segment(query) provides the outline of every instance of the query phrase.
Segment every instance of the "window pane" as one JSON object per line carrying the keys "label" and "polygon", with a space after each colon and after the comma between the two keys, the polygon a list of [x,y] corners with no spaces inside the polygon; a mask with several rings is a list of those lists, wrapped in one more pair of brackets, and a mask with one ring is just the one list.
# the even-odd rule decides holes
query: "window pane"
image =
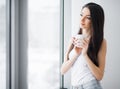
{"label": "window pane", "polygon": [[6,89],[6,23],[5,20],[6,22],[5,13],[6,15],[5,11],[6,9],[5,2],[7,0],[0,0],[0,89]]}
{"label": "window pane", "polygon": [[28,45],[29,45],[28,52],[28,85],[29,89],[59,89],[59,53],[59,45],[60,19],[60,0],[28,0],[28,35],[29,40]]}

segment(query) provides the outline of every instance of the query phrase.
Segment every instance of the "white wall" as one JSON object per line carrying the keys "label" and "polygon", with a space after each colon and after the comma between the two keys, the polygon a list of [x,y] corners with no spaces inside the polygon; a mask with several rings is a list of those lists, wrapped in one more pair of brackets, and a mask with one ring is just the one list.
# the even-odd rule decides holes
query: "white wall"
{"label": "white wall", "polygon": [[105,27],[105,36],[107,40],[108,49],[107,51],[107,55],[106,66],[105,75],[103,81],[103,85],[104,89],[120,89],[120,83],[119,85],[120,79],[120,74],[119,67],[120,59],[119,61],[120,56],[119,54],[120,46],[119,48],[120,44],[120,40],[118,40],[120,31],[119,29],[120,23],[119,24],[120,18],[119,19],[120,10],[119,12],[120,4],[119,6],[120,1],[116,0],[112,1],[113,0],[104,0],[106,1],[101,1],[101,5],[104,7],[106,20]]}
{"label": "white wall", "polygon": [[[104,77],[102,81],[101,80],[102,84],[102,85],[104,89],[120,89],[120,84],[117,84],[120,82],[120,78],[119,74],[120,75],[119,67],[120,59],[119,61],[120,56],[119,54],[120,46],[119,48],[120,42],[120,40],[118,40],[120,31],[119,28],[120,22],[119,24],[120,19],[119,15],[120,13],[119,9],[120,7],[119,5],[120,1],[116,0],[112,1],[113,0],[90,0],[93,1],[99,4],[103,7],[105,14],[105,27],[104,29],[105,37],[107,41],[107,53],[106,64]],[[79,23],[80,11],[83,5],[89,1],[86,0],[71,0],[67,2],[71,2],[71,29],[67,29],[65,29],[69,32],[71,30],[71,33],[67,33],[69,34],[73,34],[73,35],[77,32],[79,27]],[[66,88],[70,89],[70,76],[65,76],[65,87],[68,87]],[[70,3],[65,3],[65,8],[67,4],[69,4]],[[65,13],[65,17],[66,16],[69,14]],[[68,40],[70,39],[65,39]],[[69,71],[68,73],[70,73]]]}

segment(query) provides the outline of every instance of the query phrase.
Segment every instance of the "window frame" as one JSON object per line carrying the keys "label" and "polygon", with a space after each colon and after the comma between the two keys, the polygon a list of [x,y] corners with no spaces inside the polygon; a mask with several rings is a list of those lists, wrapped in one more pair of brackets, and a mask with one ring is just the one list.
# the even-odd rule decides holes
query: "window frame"
{"label": "window frame", "polygon": [[[27,0],[6,0],[6,89],[20,89],[23,87],[19,87],[22,85],[18,85],[23,81],[19,78],[23,76],[20,74],[21,68],[19,67],[21,67],[19,63],[21,58],[20,56],[22,55],[21,52],[20,48],[20,44],[18,43],[20,43],[22,39],[19,32],[21,31],[20,26],[22,26],[23,25],[21,20],[20,20],[22,16],[18,14],[20,14],[24,9],[21,8],[24,8],[26,4],[27,6]],[[64,57],[64,0],[60,0],[60,68],[62,64],[64,60],[63,61]],[[60,73],[60,89],[66,89],[68,88],[64,88],[64,75],[63,77]],[[22,5],[24,1],[25,4],[21,6],[21,3]],[[26,14],[27,16],[27,12],[26,10]],[[26,9],[27,11],[27,8]]]}

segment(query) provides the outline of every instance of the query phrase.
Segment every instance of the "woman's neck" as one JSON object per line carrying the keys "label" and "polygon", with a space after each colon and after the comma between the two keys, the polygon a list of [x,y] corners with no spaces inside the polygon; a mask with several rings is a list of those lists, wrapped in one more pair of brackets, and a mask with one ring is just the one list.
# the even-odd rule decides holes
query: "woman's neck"
{"label": "woman's neck", "polygon": [[82,34],[86,37],[90,37],[91,36],[90,32],[90,28],[89,30],[83,29]]}

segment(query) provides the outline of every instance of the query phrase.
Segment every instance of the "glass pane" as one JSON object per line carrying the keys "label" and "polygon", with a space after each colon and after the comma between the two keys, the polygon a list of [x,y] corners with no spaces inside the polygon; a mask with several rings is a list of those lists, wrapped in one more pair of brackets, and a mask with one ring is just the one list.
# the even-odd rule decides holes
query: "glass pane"
{"label": "glass pane", "polygon": [[6,9],[6,5],[5,7],[6,3],[5,1],[7,0],[0,0],[0,89],[6,89],[6,21],[5,23],[6,19],[6,11],[5,13]]}
{"label": "glass pane", "polygon": [[59,48],[59,41],[60,23],[60,0],[28,0],[28,39],[29,37],[28,46],[29,46],[28,51],[28,85],[29,89],[59,89],[59,81],[60,83],[59,76],[59,62],[60,58]]}

